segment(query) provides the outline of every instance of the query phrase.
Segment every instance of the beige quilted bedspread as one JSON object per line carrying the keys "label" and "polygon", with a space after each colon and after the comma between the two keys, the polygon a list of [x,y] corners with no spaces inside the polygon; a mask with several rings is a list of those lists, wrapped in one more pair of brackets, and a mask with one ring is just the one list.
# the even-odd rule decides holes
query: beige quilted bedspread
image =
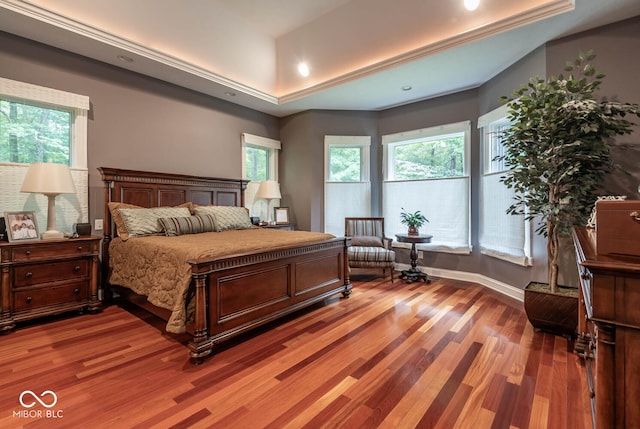
{"label": "beige quilted bedspread", "polygon": [[118,238],[111,241],[109,249],[110,283],[126,287],[138,294],[147,296],[148,301],[159,307],[171,310],[172,314],[166,328],[167,332],[178,333],[184,332],[188,317],[185,302],[188,289],[191,279],[190,266],[186,261],[190,259],[207,258],[216,258],[231,255],[248,253],[296,244],[307,244],[335,237],[329,234],[301,231],[288,231],[260,228],[186,235],[174,237],[156,236],[134,237],[124,241]]}

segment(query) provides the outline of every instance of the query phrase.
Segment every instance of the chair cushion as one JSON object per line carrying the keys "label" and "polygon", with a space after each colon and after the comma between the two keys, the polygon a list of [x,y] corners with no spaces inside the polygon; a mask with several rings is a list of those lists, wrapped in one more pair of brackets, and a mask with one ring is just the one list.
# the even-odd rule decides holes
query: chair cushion
{"label": "chair cushion", "polygon": [[384,247],[383,241],[380,237],[376,236],[355,236],[351,238],[351,246],[367,246],[371,247],[375,246],[380,247]]}
{"label": "chair cushion", "polygon": [[393,263],[395,260],[395,252],[381,247],[365,246],[350,246],[348,249],[348,258],[349,262],[366,263],[370,262],[373,263]]}

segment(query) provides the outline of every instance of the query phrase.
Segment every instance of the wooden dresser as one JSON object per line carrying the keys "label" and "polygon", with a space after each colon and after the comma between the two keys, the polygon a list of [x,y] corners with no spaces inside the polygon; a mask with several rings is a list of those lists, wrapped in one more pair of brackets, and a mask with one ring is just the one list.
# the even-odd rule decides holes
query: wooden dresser
{"label": "wooden dresser", "polygon": [[594,426],[598,429],[623,428],[627,429],[640,428],[640,257],[600,255],[596,252],[596,231],[584,228],[576,228],[573,232],[581,284],[581,302],[579,326],[579,339],[576,351],[584,357],[588,380],[592,393],[592,411],[594,419]]}
{"label": "wooden dresser", "polygon": [[86,309],[92,312],[101,311],[101,304],[97,297],[100,237],[81,237],[76,239],[48,240],[24,242],[0,243],[1,292],[0,299],[0,333],[5,333],[15,328],[16,322],[75,310]]}

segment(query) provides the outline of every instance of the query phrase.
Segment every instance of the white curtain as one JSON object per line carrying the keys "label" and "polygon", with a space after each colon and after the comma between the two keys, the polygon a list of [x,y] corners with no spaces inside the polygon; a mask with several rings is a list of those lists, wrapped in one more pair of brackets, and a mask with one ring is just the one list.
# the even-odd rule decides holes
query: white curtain
{"label": "white curtain", "polygon": [[524,215],[511,215],[506,213],[507,208],[514,202],[515,193],[499,180],[504,173],[505,166],[500,162],[496,162],[495,157],[503,154],[503,147],[499,134],[510,125],[508,118],[508,105],[504,105],[479,117],[478,122],[482,144],[482,170],[480,198],[479,241],[481,253],[521,265],[528,266],[532,265],[531,250],[531,224],[524,219]]}
{"label": "white curtain", "polygon": [[400,214],[402,209],[411,212],[419,210],[430,220],[420,228],[420,234],[429,234],[433,236],[431,244],[420,244],[419,248],[455,253],[467,253],[471,252],[470,235],[469,202],[469,186],[470,182],[468,177],[423,180],[411,181],[397,181],[385,182],[383,186],[383,209],[385,220],[385,232],[387,236],[392,237],[397,233],[406,233],[407,227],[401,223]]}
{"label": "white curtain", "polygon": [[345,217],[370,217],[370,206],[371,186],[370,182],[327,182],[325,185],[325,232],[339,236],[344,236],[345,222]]}
{"label": "white curtain", "polygon": [[481,253],[523,265],[531,265],[529,254],[524,250],[531,247],[528,243],[530,236],[525,228],[529,225],[525,221],[523,215],[508,215],[505,210],[513,203],[513,191],[500,182],[500,173],[483,175],[481,182],[481,189],[480,234],[479,238]]}

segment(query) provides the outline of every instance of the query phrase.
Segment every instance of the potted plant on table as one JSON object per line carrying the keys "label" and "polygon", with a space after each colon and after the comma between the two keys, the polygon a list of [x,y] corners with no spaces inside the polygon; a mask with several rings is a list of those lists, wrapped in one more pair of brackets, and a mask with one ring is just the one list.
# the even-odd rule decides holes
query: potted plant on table
{"label": "potted plant on table", "polygon": [[[623,118],[628,114],[639,115],[638,105],[597,99],[594,94],[600,86],[604,75],[597,72],[591,63],[596,56],[591,52],[579,56],[574,62],[567,63],[565,70],[568,75],[551,76],[547,81],[535,77],[515,92],[513,98],[502,97],[508,103],[511,126],[501,136],[505,154],[500,157],[509,169],[500,181],[516,191],[515,201],[506,211],[511,214],[524,215],[527,220],[540,219],[536,232],[547,237],[548,275],[547,288],[551,294],[558,294],[563,288],[558,285],[559,240],[576,225],[585,225],[597,197],[596,193],[605,175],[616,167],[611,155],[611,137],[631,133],[633,123]],[[534,327],[573,336],[577,323],[577,296],[559,309],[552,309],[548,296],[529,293],[534,285],[529,285],[525,291],[525,310]],[[540,306],[541,314],[532,314]]]}
{"label": "potted plant on table", "polygon": [[401,223],[408,226],[408,235],[419,235],[419,229],[424,223],[429,222],[427,218],[422,214],[420,210],[416,211],[412,213],[406,211],[402,207],[401,216]]}

